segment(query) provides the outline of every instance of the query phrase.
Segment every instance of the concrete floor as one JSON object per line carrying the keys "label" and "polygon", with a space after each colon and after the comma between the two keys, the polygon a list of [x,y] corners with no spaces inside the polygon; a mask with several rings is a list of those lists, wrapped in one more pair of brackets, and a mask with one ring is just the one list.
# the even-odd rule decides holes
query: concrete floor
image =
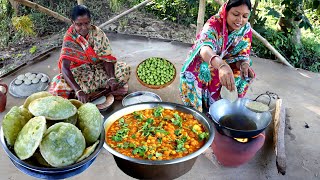
{"label": "concrete floor", "polygon": [[[237,168],[228,168],[220,166],[217,162],[213,163],[202,155],[197,160],[192,170],[178,179],[202,180],[213,179],[320,179],[320,144],[318,139],[320,135],[320,98],[318,94],[320,87],[320,74],[311,73],[306,71],[299,70],[297,71],[271,61],[257,58],[253,58],[255,71],[257,74],[257,78],[250,89],[247,96],[252,98],[268,90],[279,94],[284,100],[285,105],[288,109],[288,113],[289,117],[287,122],[291,125],[291,130],[287,129],[285,137],[286,141],[287,167],[287,174],[284,176],[278,174],[276,167],[275,156],[272,147],[271,127],[268,128],[268,137],[264,146],[250,162]],[[173,62],[178,70],[180,70],[190,48],[190,45],[162,40],[150,39],[142,37],[114,34],[109,34],[114,53],[119,60],[128,63],[134,71],[139,62],[151,56],[158,56],[166,58]],[[70,179],[86,179],[95,178],[96,180],[105,179],[113,179],[117,180],[132,179],[121,171],[116,165],[111,154],[103,149],[92,166],[82,173]],[[178,90],[179,78],[176,78],[174,82],[169,86],[160,90],[154,90],[146,88],[137,82],[134,72],[132,73],[130,81],[130,92],[141,90],[146,90],[154,92],[160,95],[163,101],[181,103]],[[59,51],[52,52],[51,57],[46,60],[22,69],[16,73],[4,78],[2,81],[8,84],[18,75],[30,71],[37,71],[47,73],[51,78],[58,73],[56,62],[59,56]],[[14,167],[1,147],[0,154],[0,179],[22,180],[35,179],[22,173]],[[17,99],[9,95],[6,111],[0,114],[1,120],[7,111],[14,105],[21,105],[25,99]],[[121,107],[118,101],[111,109],[104,113],[105,116],[111,112]],[[305,122],[309,124],[309,129],[304,128]]]}

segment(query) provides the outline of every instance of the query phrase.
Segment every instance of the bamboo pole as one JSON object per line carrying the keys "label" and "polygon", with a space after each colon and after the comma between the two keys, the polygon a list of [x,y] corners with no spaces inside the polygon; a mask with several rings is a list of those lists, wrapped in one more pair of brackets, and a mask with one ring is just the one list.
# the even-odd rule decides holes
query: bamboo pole
{"label": "bamboo pole", "polygon": [[111,23],[112,23],[122,17],[134,11],[143,6],[152,1],[153,0],[145,0],[145,1],[139,4],[124,12],[111,19],[104,23],[99,26],[99,28],[101,28]]}
{"label": "bamboo pole", "polygon": [[71,20],[59,14],[58,13],[44,7],[36,3],[26,0],[14,0],[17,2],[21,4],[37,10],[46,14],[62,21],[67,23],[71,24]]}
{"label": "bamboo pole", "polygon": [[77,0],[78,5],[83,5],[84,4],[84,0]]}
{"label": "bamboo pole", "polygon": [[204,24],[204,20],[206,7],[205,8],[206,2],[206,0],[200,0],[199,3],[199,8],[197,22],[197,26],[196,35],[200,32]]}
{"label": "bamboo pole", "polygon": [[[278,59],[280,62],[292,68],[294,68],[278,51],[263,37],[257,32],[252,28],[252,32],[254,36],[266,46]],[[223,5],[223,2],[219,0],[213,0],[221,6]]]}

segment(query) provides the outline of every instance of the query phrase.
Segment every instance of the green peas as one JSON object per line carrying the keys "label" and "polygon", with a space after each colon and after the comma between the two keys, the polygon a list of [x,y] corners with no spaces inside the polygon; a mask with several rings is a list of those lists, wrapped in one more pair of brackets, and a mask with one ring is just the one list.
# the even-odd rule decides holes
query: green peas
{"label": "green peas", "polygon": [[151,57],[140,64],[137,69],[137,74],[139,79],[145,83],[151,85],[156,85],[158,86],[163,85],[173,80],[173,78],[175,74],[175,70],[173,64],[163,58]]}

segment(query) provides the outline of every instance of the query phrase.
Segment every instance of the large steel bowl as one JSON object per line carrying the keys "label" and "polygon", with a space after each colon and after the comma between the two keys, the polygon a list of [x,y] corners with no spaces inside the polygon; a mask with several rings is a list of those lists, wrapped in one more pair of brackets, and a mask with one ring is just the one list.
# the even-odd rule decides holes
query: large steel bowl
{"label": "large steel bowl", "polygon": [[133,158],[123,155],[112,148],[106,143],[104,144],[104,148],[110,152],[113,156],[115,160],[118,167],[125,173],[130,176],[134,178],[141,179],[172,179],[177,178],[188,172],[192,167],[196,160],[199,155],[203,152],[210,146],[213,141],[215,132],[211,120],[201,113],[192,108],[177,104],[165,102],[150,102],[146,103],[137,104],[125,107],[111,114],[105,121],[104,126],[107,133],[108,130],[114,122],[123,116],[137,111],[154,108],[160,105],[166,109],[178,110],[184,113],[192,114],[195,118],[201,122],[209,133],[209,137],[206,143],[197,151],[191,154],[184,157],[171,160],[154,161],[148,160],[144,160]]}
{"label": "large steel bowl", "polygon": [[[250,138],[255,136],[259,134],[265,130],[269,125],[271,123],[272,117],[271,113],[269,111],[261,113],[257,113],[250,110],[245,106],[248,102],[252,101],[252,100],[244,98],[239,98],[238,100],[232,103],[230,101],[223,99],[220,100],[215,102],[210,106],[209,113],[218,131],[230,137],[237,138]],[[221,117],[222,117],[226,115],[243,115],[249,118],[254,122],[258,129],[254,130],[239,130],[228,127],[221,124],[220,121]]]}
{"label": "large steel bowl", "polygon": [[4,137],[3,129],[1,126],[0,133],[0,140],[3,148],[6,153],[15,166],[21,171],[26,174],[37,178],[48,179],[61,179],[60,177],[66,178],[69,177],[74,176],[82,172],[90,166],[93,162],[102,148],[105,140],[105,136],[104,129],[102,131],[99,139],[99,143],[95,150],[90,156],[83,160],[77,163],[67,166],[58,168],[52,167],[41,167],[29,161],[23,161],[21,160],[17,157],[12,149],[8,147]]}

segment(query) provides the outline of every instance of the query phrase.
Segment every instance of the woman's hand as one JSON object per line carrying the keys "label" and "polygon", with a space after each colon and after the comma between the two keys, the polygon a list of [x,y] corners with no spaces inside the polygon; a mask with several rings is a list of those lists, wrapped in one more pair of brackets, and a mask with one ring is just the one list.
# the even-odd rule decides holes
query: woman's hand
{"label": "woman's hand", "polygon": [[108,82],[109,87],[110,85],[111,91],[115,91],[120,88],[120,86],[118,82],[117,83],[116,79],[112,78],[112,80],[111,78]]}
{"label": "woman's hand", "polygon": [[204,61],[206,61],[212,68],[220,70],[219,71],[219,78],[221,85],[226,87],[229,91],[234,91],[235,89],[235,84],[233,72],[229,65],[221,59],[221,57],[214,52],[213,51],[210,46],[204,46],[201,48],[200,55]]}
{"label": "woman's hand", "polygon": [[223,64],[225,65],[221,65],[219,69],[219,77],[221,85],[226,87],[230,92],[231,90],[231,92],[235,90],[235,84],[233,72],[229,65],[227,64]]}
{"label": "woman's hand", "polygon": [[87,103],[89,99],[88,95],[86,95],[83,91],[79,91],[76,95],[78,100],[82,102],[83,103]]}
{"label": "woman's hand", "polygon": [[251,78],[255,77],[254,76],[254,73],[252,69],[249,64],[250,63],[244,62],[242,62],[241,66],[240,64],[241,75],[242,79]]}

